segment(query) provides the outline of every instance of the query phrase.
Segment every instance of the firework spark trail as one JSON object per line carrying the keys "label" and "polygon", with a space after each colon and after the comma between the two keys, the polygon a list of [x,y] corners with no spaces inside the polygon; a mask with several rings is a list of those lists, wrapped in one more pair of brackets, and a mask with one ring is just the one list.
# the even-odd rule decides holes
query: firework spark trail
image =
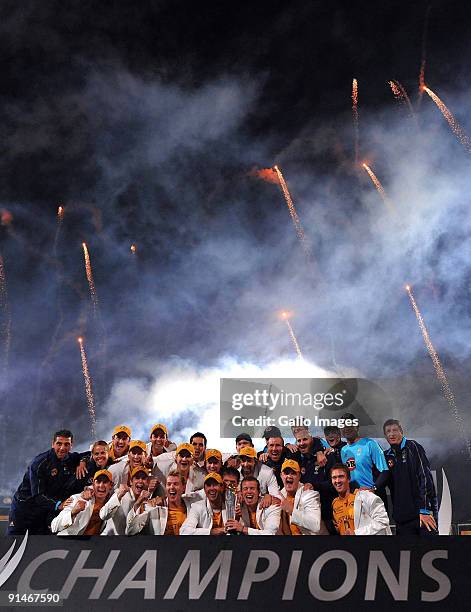
{"label": "firework spark trail", "polygon": [[83,338],[79,336],[78,341],[80,347],[82,366],[88,409],[90,418],[91,434],[94,440],[96,437],[96,419],[95,402],[93,394],[91,377],[90,377],[87,360],[85,349],[83,343]]}
{"label": "firework spark trail", "polygon": [[357,79],[353,79],[352,86],[352,110],[353,116],[354,138],[355,160],[355,164],[359,163],[358,162],[359,156],[359,125],[358,102],[358,84]]}
{"label": "firework spark trail", "polygon": [[468,438],[465,432],[463,420],[458,410],[454,395],[449,384],[444,370],[441,364],[438,354],[433,345],[423,318],[415,300],[410,285],[405,287],[418,322],[427,349],[431,358],[438,379],[441,385],[444,396],[450,407],[466,447],[468,454],[468,458],[471,459],[471,442]]}
{"label": "firework spark trail", "polygon": [[303,228],[290,194],[285,180],[278,166],[276,164],[273,169],[276,173],[292,219],[298,239],[299,239],[306,255],[309,259],[311,255],[310,250],[306,242]]}
{"label": "firework spark trail", "polygon": [[280,183],[277,175],[273,168],[259,169],[254,168],[247,174],[250,176],[254,176],[263,180],[270,183],[276,184]]}
{"label": "firework spark trail", "polygon": [[449,125],[451,129],[466,150],[471,154],[471,141],[469,137],[461,127],[453,115],[447,107],[439,97],[431,90],[427,87],[423,85],[423,90],[427,92],[442,113]]}
{"label": "firework spark trail", "polygon": [[391,200],[390,200],[385,191],[384,188],[379,180],[369,166],[365,163],[363,163],[362,166],[366,171],[381,197],[391,213],[395,212],[394,211],[394,207]]}
{"label": "firework spark trail", "polygon": [[63,205],[58,207],[57,216],[57,222],[53,251],[54,257],[58,256],[57,255],[57,248],[60,235],[64,216],[64,209]]}
{"label": "firework spark trail", "polygon": [[85,242],[82,243],[84,254],[85,266],[86,274],[89,285],[91,298],[95,314],[98,306],[98,301],[95,287],[92,272],[91,264],[88,249]]}
{"label": "firework spark trail", "polygon": [[409,97],[405,89],[399,81],[395,80],[390,80],[389,84],[396,99],[398,101],[406,105],[407,106],[411,116],[413,118],[416,120],[416,116]]}
{"label": "firework spark trail", "polygon": [[288,328],[289,334],[299,359],[303,360],[303,355],[302,353],[298,342],[293,329],[290,323],[289,318],[290,315],[286,311],[281,314],[282,318],[285,322]]}
{"label": "firework spark trail", "polygon": [[3,368],[5,371],[8,366],[9,354],[11,342],[11,313],[9,304],[6,277],[3,258],[0,253],[0,308],[3,314],[3,320],[1,328],[1,336],[2,334],[4,352],[3,359]]}
{"label": "firework spark trail", "polygon": [[419,74],[419,80],[418,103],[419,108],[421,103],[425,84],[425,77],[426,57],[427,35],[429,18],[431,7],[431,3],[427,8],[424,22],[424,26],[422,36],[422,49],[421,62]]}

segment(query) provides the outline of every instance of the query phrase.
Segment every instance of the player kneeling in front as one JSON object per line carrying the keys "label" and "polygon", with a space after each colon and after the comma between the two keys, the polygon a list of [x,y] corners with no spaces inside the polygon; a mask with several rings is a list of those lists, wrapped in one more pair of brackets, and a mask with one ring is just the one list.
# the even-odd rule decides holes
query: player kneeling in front
{"label": "player kneeling in front", "polygon": [[281,511],[281,519],[280,530],[283,535],[329,535],[324,523],[321,518],[321,511],[320,496],[318,492],[313,490],[305,490],[304,486],[300,481],[301,474],[299,465],[297,461],[290,459],[286,459],[283,463],[281,469],[281,477],[285,486],[281,492],[284,498],[280,507]]}
{"label": "player kneeling in front", "polygon": [[100,535],[104,529],[107,520],[111,518],[119,507],[121,498],[127,491],[127,486],[123,485],[112,495],[113,482],[111,473],[107,470],[99,470],[94,476],[92,489],[85,489],[81,494],[73,495],[67,502],[68,504],[52,522],[51,527],[52,532],[61,535]]}
{"label": "player kneeling in front", "polygon": [[331,476],[332,484],[339,496],[332,501],[334,526],[340,535],[391,535],[388,516],[384,504],[380,498],[370,491],[357,489],[351,494],[350,489],[350,471],[344,464],[335,464],[331,470]]}

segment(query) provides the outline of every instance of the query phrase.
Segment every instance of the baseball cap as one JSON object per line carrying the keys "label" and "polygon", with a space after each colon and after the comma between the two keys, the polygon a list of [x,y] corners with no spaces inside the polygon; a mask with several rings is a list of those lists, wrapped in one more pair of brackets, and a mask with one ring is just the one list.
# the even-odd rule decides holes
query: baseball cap
{"label": "baseball cap", "polygon": [[111,483],[113,481],[112,474],[109,470],[104,469],[96,471],[93,478],[94,482],[98,477],[102,476],[106,476]]}
{"label": "baseball cap", "polygon": [[149,470],[145,468],[142,466],[138,466],[134,468],[133,469],[130,474],[130,477],[133,478],[137,473],[141,472],[148,476],[150,475]]}
{"label": "baseball cap", "polygon": [[239,441],[244,440],[248,441],[251,445],[253,442],[251,436],[247,433],[240,433],[235,439],[236,445]]}
{"label": "baseball cap", "polygon": [[298,462],[294,460],[290,459],[286,459],[283,463],[281,469],[282,473],[285,469],[289,468],[293,470],[298,473],[300,472],[300,467]]}
{"label": "baseball cap", "polygon": [[151,435],[158,429],[162,430],[167,437],[168,435],[168,431],[166,426],[160,423],[158,423],[153,425],[150,431],[150,434],[148,435]]}
{"label": "baseball cap", "polygon": [[274,426],[269,426],[264,430],[263,434],[263,438],[267,439],[271,437],[282,437],[281,432],[279,428]]}
{"label": "baseball cap", "polygon": [[205,483],[209,480],[216,480],[219,484],[223,484],[223,482],[222,478],[219,473],[213,472],[211,472],[207,474],[204,479],[204,483]]}
{"label": "baseball cap", "polygon": [[212,457],[214,457],[221,461],[222,461],[222,455],[220,451],[216,449],[207,449],[205,455],[205,459],[207,460]]}
{"label": "baseball cap", "polygon": [[194,448],[192,444],[186,443],[182,443],[177,447],[176,451],[176,455],[178,455],[182,450],[186,450],[192,455],[190,456],[194,456]]}
{"label": "baseball cap", "polygon": [[254,458],[257,458],[257,453],[254,447],[243,447],[238,453],[239,456],[246,456]]}
{"label": "baseball cap", "polygon": [[147,452],[147,447],[146,443],[140,440],[132,440],[130,443],[129,448],[130,450],[135,447],[139,447],[141,449],[145,452]]}
{"label": "baseball cap", "polygon": [[126,433],[129,438],[131,437],[131,432],[130,428],[125,425],[117,425],[113,430],[112,436],[113,434],[113,436],[117,434],[122,432]]}

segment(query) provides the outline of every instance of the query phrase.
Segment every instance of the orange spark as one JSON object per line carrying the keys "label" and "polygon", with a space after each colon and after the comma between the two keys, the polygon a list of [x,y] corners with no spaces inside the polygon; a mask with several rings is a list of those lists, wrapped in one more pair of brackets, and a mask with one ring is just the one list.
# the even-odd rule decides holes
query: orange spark
{"label": "orange spark", "polygon": [[297,339],[292,326],[289,321],[290,313],[285,311],[280,313],[288,328],[289,334],[294,347],[299,359],[303,360],[303,356]]}
{"label": "orange spark", "polygon": [[359,125],[358,102],[358,84],[357,79],[353,79],[352,88],[352,109],[353,117],[354,137],[355,159],[355,163],[358,163],[359,155]]}
{"label": "orange spark", "polygon": [[366,171],[370,177],[371,181],[372,181],[381,197],[391,213],[394,209],[393,204],[387,195],[381,183],[369,166],[365,163],[363,163],[362,166]]}
{"label": "orange spark", "polygon": [[419,90],[418,105],[420,106],[425,86],[425,72],[426,62],[427,40],[427,34],[429,18],[431,7],[431,3],[427,8],[422,35],[422,53],[420,69],[419,76]]}
{"label": "orange spark", "polygon": [[11,313],[9,304],[6,277],[3,259],[2,255],[0,253],[0,309],[2,312],[2,324],[0,328],[1,335],[3,342],[3,351],[4,355],[3,360],[3,366],[5,370],[8,365],[10,347],[11,343]]}
{"label": "orange spark", "polygon": [[62,220],[64,215],[64,208],[61,206],[58,207],[58,211],[57,213],[60,220]]}
{"label": "orange spark", "polygon": [[131,244],[131,245],[130,249],[133,254],[136,253],[137,249],[136,245],[135,244]]}
{"label": "orange spark", "polygon": [[446,374],[442,366],[437,352],[433,345],[429,334],[421,313],[414,298],[410,285],[406,285],[405,287],[418,322],[427,349],[431,358],[438,379],[441,385],[443,394],[450,407],[467,449],[469,458],[471,459],[471,442],[466,435],[462,418],[457,407],[454,395],[448,382]]}
{"label": "orange spark", "polygon": [[410,113],[413,118],[416,119],[414,111],[409,97],[404,87],[396,80],[390,80],[389,84],[395,97],[397,101],[403,103],[407,106]]}
{"label": "orange spark", "polygon": [[58,208],[57,215],[57,224],[54,242],[53,252],[55,257],[57,256],[57,248],[63,220],[64,216],[64,207],[60,205]]}
{"label": "orange spark", "polygon": [[84,253],[85,264],[85,268],[87,279],[89,284],[91,300],[93,305],[94,310],[96,311],[98,305],[98,301],[95,287],[93,277],[90,259],[88,250],[85,242],[83,242],[82,245]]}
{"label": "orange spark", "polygon": [[290,194],[285,180],[278,166],[276,164],[273,168],[276,174],[288,207],[296,232],[297,236],[301,243],[305,252],[306,256],[310,257],[310,251],[306,243],[304,231],[300,220]]}
{"label": "orange spark", "polygon": [[451,129],[466,150],[471,153],[471,141],[469,137],[461,127],[453,115],[447,107],[443,102],[434,92],[424,85],[423,87],[423,91],[427,92],[432,99],[440,110],[448,123]]}
{"label": "orange spark", "polygon": [[1,212],[1,225],[3,226],[7,226],[11,224],[13,220],[13,216],[11,212],[6,209],[2,209]]}
{"label": "orange spark", "polygon": [[250,176],[254,176],[263,180],[274,184],[278,184],[278,178],[276,172],[272,168],[262,169],[259,170],[254,168],[247,174]]}
{"label": "orange spark", "polygon": [[88,409],[90,418],[91,434],[94,440],[96,436],[96,421],[95,402],[92,387],[92,383],[88,367],[88,364],[85,349],[82,336],[77,338],[80,347],[82,366]]}

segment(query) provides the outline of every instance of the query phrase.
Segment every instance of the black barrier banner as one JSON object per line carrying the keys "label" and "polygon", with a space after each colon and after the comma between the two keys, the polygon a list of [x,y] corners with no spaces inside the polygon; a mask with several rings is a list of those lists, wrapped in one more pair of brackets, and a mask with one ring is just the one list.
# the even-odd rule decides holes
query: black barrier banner
{"label": "black barrier banner", "polygon": [[471,540],[457,537],[413,538],[373,537],[356,538],[312,537],[139,537],[57,538],[44,536],[1,539],[0,558],[0,607],[15,597],[24,605],[34,605],[33,598],[43,605],[60,606],[67,610],[96,609],[128,610],[134,605],[139,610],[187,610],[193,602],[202,602],[206,609],[288,610],[295,605],[308,605],[310,609],[348,610],[383,609],[401,604],[402,609],[420,609],[435,604],[438,610],[461,604],[469,593],[470,575]]}

